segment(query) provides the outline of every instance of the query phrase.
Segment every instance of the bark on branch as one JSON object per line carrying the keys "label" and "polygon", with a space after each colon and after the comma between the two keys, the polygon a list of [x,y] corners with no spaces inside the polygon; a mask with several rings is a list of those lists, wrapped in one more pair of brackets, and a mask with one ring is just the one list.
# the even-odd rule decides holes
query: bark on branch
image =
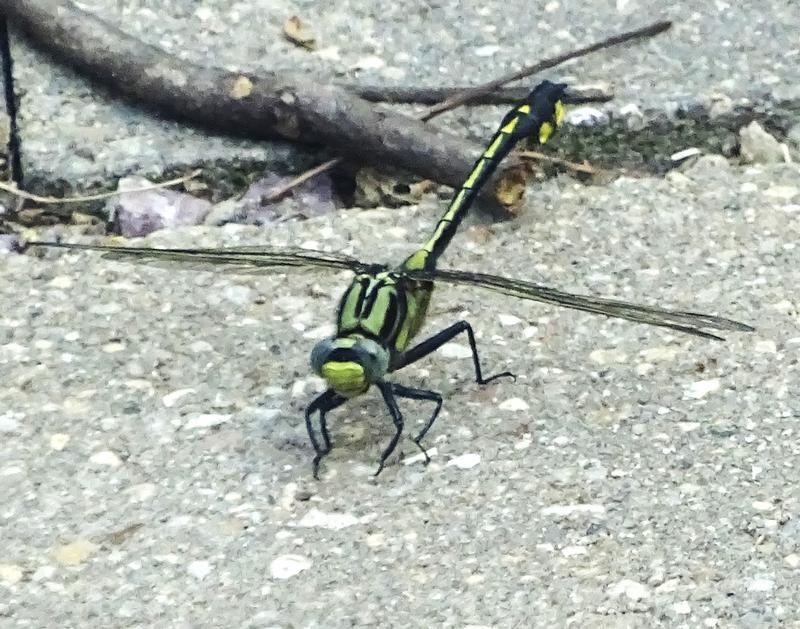
{"label": "bark on branch", "polygon": [[59,61],[68,63],[84,74],[130,98],[177,118],[256,139],[281,138],[298,142],[327,145],[342,154],[368,164],[381,164],[401,168],[428,179],[454,186],[460,184],[482,146],[406,116],[375,105],[340,87],[315,83],[302,76],[279,73],[247,74],[200,66],[178,58],[128,35],[97,17],[64,0],[3,0],[2,9],[12,21]]}

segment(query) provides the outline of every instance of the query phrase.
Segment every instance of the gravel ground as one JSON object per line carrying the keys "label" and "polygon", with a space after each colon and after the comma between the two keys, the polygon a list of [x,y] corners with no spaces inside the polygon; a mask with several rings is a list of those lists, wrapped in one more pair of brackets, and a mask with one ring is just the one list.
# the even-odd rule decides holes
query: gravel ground
{"label": "gravel ground", "polygon": [[[797,165],[730,167],[724,160],[706,158],[663,179],[621,179],[605,187],[584,187],[567,178],[549,181],[529,195],[527,212],[515,223],[469,226],[457,238],[443,266],[494,271],[575,290],[722,314],[758,325],[755,334],[732,334],[724,344],[532,304],[479,291],[441,287],[427,329],[432,332],[463,316],[473,323],[488,370],[512,369],[520,378],[481,388],[473,383],[463,340],[396,375],[399,381],[444,392],[445,409],[428,438],[434,461],[424,468],[409,440],[378,479],[371,476],[392,426],[375,393],[352,402],[332,415],[335,448],[318,483],[310,477],[311,450],[302,425],[302,408],[322,386],[306,366],[310,346],[329,331],[334,305],[348,277],[311,272],[257,277],[184,272],[105,261],[92,254],[0,255],[0,496],[0,625],[10,627],[329,627],[772,627],[798,624],[800,490],[797,377],[800,191]],[[398,260],[426,236],[443,204],[429,197],[419,208],[349,212],[270,227],[194,228],[152,235],[146,242],[164,245],[287,243],[353,252],[366,259]],[[406,402],[409,432],[425,418],[429,407]]]}
{"label": "gravel ground", "polygon": [[[232,3],[227,0],[95,0],[84,7],[128,33],[193,62],[248,71],[297,71],[326,80],[384,85],[438,86],[484,82],[520,66],[658,19],[673,19],[676,25],[670,32],[648,41],[596,54],[553,70],[548,78],[612,86],[616,96],[610,111],[643,111],[646,119],[666,114],[672,118],[679,105],[721,115],[738,105],[756,111],[759,117],[768,117],[776,103],[789,102],[800,108],[800,53],[796,30],[800,20],[800,2],[783,0],[737,3],[701,0],[606,0],[597,2],[510,0],[469,4],[454,0],[377,3],[361,0],[341,0],[333,3],[260,0]],[[218,160],[261,160],[273,169],[288,161],[296,168],[305,165],[286,145],[254,143],[200,133],[132,108],[18,41],[16,50],[23,153],[30,183],[42,186],[108,184],[107,179],[132,172],[154,174]],[[317,37],[317,50],[311,53],[286,41],[280,32],[285,19],[298,14]],[[435,123],[463,130],[464,119],[491,129],[497,116],[463,109]]]}

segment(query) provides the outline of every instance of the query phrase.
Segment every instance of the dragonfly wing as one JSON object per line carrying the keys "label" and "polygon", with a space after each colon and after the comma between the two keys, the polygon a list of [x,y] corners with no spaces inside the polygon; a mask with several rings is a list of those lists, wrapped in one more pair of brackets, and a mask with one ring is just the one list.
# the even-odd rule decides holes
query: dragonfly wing
{"label": "dragonfly wing", "polygon": [[406,273],[413,279],[443,281],[448,283],[480,287],[499,293],[525,299],[549,304],[671,329],[701,337],[723,340],[723,338],[704,330],[753,331],[751,326],[731,319],[699,313],[672,310],[629,303],[624,301],[574,294],[534,283],[486,274],[451,270],[437,270],[429,272],[410,271]]}
{"label": "dragonfly wing", "polygon": [[215,266],[222,266],[235,273],[253,273],[265,268],[289,267],[302,268],[325,268],[361,272],[375,267],[343,254],[299,248],[290,248],[263,246],[250,246],[223,248],[172,249],[141,247],[127,247],[49,242],[29,242],[28,246],[95,251],[101,252],[104,257],[111,259],[127,259],[134,258],[139,261],[160,266],[177,266],[199,270],[210,270]]}

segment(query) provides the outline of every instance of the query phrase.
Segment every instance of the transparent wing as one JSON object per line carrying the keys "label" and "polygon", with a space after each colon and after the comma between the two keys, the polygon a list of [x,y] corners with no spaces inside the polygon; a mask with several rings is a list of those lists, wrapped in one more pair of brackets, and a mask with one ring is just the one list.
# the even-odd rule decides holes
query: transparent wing
{"label": "transparent wing", "polygon": [[380,266],[363,263],[355,258],[343,254],[298,248],[260,246],[248,246],[225,248],[172,249],[140,247],[122,247],[98,245],[46,242],[29,242],[27,246],[96,251],[103,253],[104,257],[111,259],[126,259],[133,258],[143,262],[160,266],[176,266],[198,270],[212,270],[214,266],[224,266],[225,270],[234,273],[255,273],[262,269],[280,267],[311,268],[322,268],[360,272],[373,270]]}
{"label": "transparent wing", "polygon": [[666,328],[702,337],[723,340],[720,336],[704,331],[704,329],[736,331],[754,331],[751,326],[731,319],[692,312],[668,310],[660,308],[634,304],[622,301],[574,294],[534,283],[485,274],[443,269],[429,272],[417,271],[406,271],[407,276],[413,279],[442,281],[448,283],[478,287],[523,299],[530,300]]}

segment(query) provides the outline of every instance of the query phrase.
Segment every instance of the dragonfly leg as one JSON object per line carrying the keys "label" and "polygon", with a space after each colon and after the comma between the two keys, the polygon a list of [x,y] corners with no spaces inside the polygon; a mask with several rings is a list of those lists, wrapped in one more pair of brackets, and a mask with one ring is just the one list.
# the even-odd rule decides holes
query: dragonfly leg
{"label": "dragonfly leg", "polygon": [[383,452],[380,459],[379,466],[374,476],[379,475],[383,469],[386,461],[395,449],[403,431],[404,423],[402,415],[399,409],[395,398],[392,384],[384,381],[379,381],[376,384],[380,390],[391,415],[396,431],[390,442]]}
{"label": "dragonfly leg", "polygon": [[398,370],[432,353],[459,334],[466,333],[471,350],[477,383],[484,384],[502,377],[510,377],[516,380],[516,376],[512,373],[507,371],[484,378],[482,372],[474,333],[469,323],[461,320],[399,355],[391,370]]}
{"label": "dragonfly leg", "polygon": [[[306,409],[305,414],[306,427],[310,440],[315,451],[315,455],[312,465],[314,478],[319,480],[319,468],[322,458],[330,452],[331,448],[331,443],[325,416],[327,412],[336,408],[345,402],[345,398],[341,397],[332,390],[329,389],[320,395],[311,402]],[[319,410],[319,421],[320,431],[323,441],[323,446],[321,447],[315,433],[313,425],[312,415]]]}
{"label": "dragonfly leg", "polygon": [[442,396],[438,393],[433,391],[408,387],[397,384],[392,384],[393,390],[396,396],[412,399],[432,401],[436,403],[436,408],[420,432],[413,440],[425,457],[426,466],[431,460],[421,442],[434,423],[442,407],[443,401]]}

